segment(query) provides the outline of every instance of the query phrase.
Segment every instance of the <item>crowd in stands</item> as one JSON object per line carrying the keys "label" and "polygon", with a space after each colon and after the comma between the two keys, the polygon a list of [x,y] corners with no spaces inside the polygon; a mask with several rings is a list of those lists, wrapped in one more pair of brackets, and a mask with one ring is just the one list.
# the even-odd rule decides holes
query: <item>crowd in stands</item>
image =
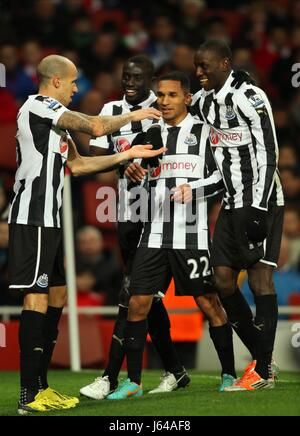
{"label": "crowd in stands", "polygon": [[[175,69],[185,71],[191,78],[193,92],[199,88],[194,73],[193,58],[194,50],[207,38],[225,39],[232,48],[235,68],[247,70],[261,87],[265,90],[271,99],[281,154],[279,164],[287,205],[285,213],[284,234],[279,268],[274,277],[278,290],[280,304],[287,304],[290,292],[300,292],[300,134],[300,80],[296,75],[300,68],[300,0],[268,0],[260,1],[230,0],[153,0],[142,3],[136,0],[35,0],[2,0],[0,4],[0,62],[6,67],[6,88],[0,88],[0,126],[10,125],[15,122],[17,111],[28,95],[37,92],[36,66],[44,55],[58,53],[71,59],[79,68],[78,93],[72,103],[72,107],[92,116],[98,114],[105,103],[113,99],[123,98],[120,82],[123,63],[127,57],[141,52],[149,55],[155,64],[157,75]],[[84,202],[81,196],[82,187],[86,181],[95,180],[101,184],[116,185],[116,173],[107,173],[73,182],[73,194],[77,252],[77,273],[78,299],[84,304],[116,304],[122,269],[120,263],[117,247],[113,248],[105,230],[87,225],[92,224],[84,220]],[[5,168],[0,160],[0,295],[0,304],[11,304],[11,297],[2,290],[7,288],[7,209],[12,187],[12,173]],[[81,153],[88,154],[89,139],[87,135],[75,135],[74,139]],[[212,221],[218,207],[212,207]],[[1,143],[1,149],[5,150],[6,143]]]}

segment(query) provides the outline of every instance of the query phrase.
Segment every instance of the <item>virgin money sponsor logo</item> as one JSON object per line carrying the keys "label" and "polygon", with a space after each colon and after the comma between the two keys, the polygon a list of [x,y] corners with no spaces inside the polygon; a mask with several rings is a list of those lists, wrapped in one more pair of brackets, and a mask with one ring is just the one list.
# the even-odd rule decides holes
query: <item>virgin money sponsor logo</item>
{"label": "virgin money sponsor logo", "polygon": [[210,134],[210,140],[213,145],[216,145],[220,143],[218,142],[241,142],[243,138],[243,134],[238,132],[234,133],[229,133],[219,132],[212,128],[211,127]]}
{"label": "virgin money sponsor logo", "polygon": [[176,162],[168,161],[161,164],[161,170],[166,171],[186,170],[194,172],[197,166],[197,164],[192,162]]}
{"label": "virgin money sponsor logo", "polygon": [[[68,149],[69,149],[68,145],[68,141],[66,136],[65,135],[61,137],[59,145],[59,153],[61,154],[63,161],[67,159],[68,157]],[[57,151],[58,153],[58,150]]]}
{"label": "virgin money sponsor logo", "polygon": [[150,179],[153,179],[158,177],[163,178],[179,177],[190,178],[197,178],[202,176],[199,169],[203,167],[203,163],[202,161],[203,157],[196,155],[183,154],[181,155],[169,155],[164,157],[160,162],[160,167],[152,169],[149,173]]}
{"label": "virgin money sponsor logo", "polygon": [[131,148],[131,144],[129,142],[126,138],[120,137],[122,138],[118,138],[116,142],[116,148],[119,153],[126,151]]}
{"label": "virgin money sponsor logo", "polygon": [[63,154],[67,152],[68,150],[68,143],[64,142],[63,141],[60,145],[60,153]]}
{"label": "virgin money sponsor logo", "polygon": [[161,173],[161,166],[159,166],[151,170],[150,174],[151,178],[155,178],[159,177],[159,176]]}

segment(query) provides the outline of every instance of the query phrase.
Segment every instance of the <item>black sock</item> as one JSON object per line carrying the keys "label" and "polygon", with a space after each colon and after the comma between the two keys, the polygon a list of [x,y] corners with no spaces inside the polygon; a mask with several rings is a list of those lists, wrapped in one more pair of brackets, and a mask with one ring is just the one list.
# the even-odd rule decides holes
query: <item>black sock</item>
{"label": "black sock", "polygon": [[127,321],[125,328],[125,343],[127,360],[128,376],[131,381],[141,385],[142,360],[143,358],[143,353],[147,335],[148,329],[147,320],[143,320],[141,321]]}
{"label": "black sock", "polygon": [[161,299],[158,301],[154,301],[148,315],[148,327],[152,342],[162,361],[165,370],[173,374],[182,373],[184,369],[180,361],[176,350],[171,338],[169,317],[165,307]]}
{"label": "black sock", "polygon": [[217,327],[210,326],[209,328],[210,336],[213,342],[219,358],[221,364],[222,370],[222,375],[227,374],[232,376],[236,378],[234,355],[232,335],[232,330],[231,325],[228,323],[224,325]]}
{"label": "black sock", "polygon": [[47,389],[49,385],[48,384],[47,375],[50,364],[55,346],[57,341],[58,333],[58,325],[62,314],[63,308],[56,308],[49,306],[46,315],[43,334],[44,340],[44,350],[40,360],[39,383],[39,389]]}
{"label": "black sock", "polygon": [[43,352],[43,330],[45,318],[45,314],[39,312],[24,310],[22,313],[20,322],[19,331],[20,359],[20,377],[21,389],[20,402],[24,404],[32,402],[39,391],[38,377],[39,377],[40,360]]}
{"label": "black sock", "polygon": [[270,366],[272,358],[277,325],[278,317],[278,311],[277,296],[274,295],[255,296],[256,310],[255,324],[257,331],[257,362],[255,371],[264,379],[268,379],[270,376]]}
{"label": "black sock", "polygon": [[110,385],[111,389],[115,389],[118,384],[118,376],[122,366],[125,357],[124,336],[124,332],[127,319],[128,312],[128,308],[119,306],[119,312],[116,321],[115,325],[112,339],[109,354],[109,359],[108,364],[104,372],[103,376],[109,376]]}
{"label": "black sock", "polygon": [[249,305],[239,289],[237,288],[235,292],[232,296],[225,298],[221,299],[224,308],[227,314],[230,323],[237,334],[241,340],[248,349],[252,356],[253,360],[257,359],[256,358],[256,353],[257,331],[254,325],[253,316],[252,312]]}

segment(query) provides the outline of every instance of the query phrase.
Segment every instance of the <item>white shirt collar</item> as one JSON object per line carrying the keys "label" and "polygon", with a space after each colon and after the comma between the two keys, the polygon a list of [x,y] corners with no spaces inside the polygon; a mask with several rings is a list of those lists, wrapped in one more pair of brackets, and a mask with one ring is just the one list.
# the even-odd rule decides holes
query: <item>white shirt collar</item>
{"label": "white shirt collar", "polygon": [[231,87],[231,83],[234,79],[233,74],[233,70],[232,70],[226,81],[222,87],[217,93],[214,90],[214,97],[221,98],[228,94],[228,91]]}
{"label": "white shirt collar", "polygon": [[175,127],[182,128],[180,127],[187,126],[185,125],[189,122],[194,124],[195,121],[193,116],[189,113],[187,115],[179,124],[174,126],[170,125],[163,120],[162,120],[159,122],[163,128],[167,129]]}

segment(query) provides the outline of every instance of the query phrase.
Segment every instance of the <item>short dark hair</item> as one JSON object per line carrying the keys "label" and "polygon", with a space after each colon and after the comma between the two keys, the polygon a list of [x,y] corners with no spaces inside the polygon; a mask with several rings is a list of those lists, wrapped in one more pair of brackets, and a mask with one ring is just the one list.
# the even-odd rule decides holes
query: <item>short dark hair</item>
{"label": "short dark hair", "polygon": [[172,81],[177,81],[181,83],[182,88],[188,92],[190,92],[191,85],[190,84],[190,80],[188,76],[184,73],[180,71],[173,71],[162,75],[158,78],[158,82],[161,81],[171,80]]}
{"label": "short dark hair", "polygon": [[221,59],[228,58],[231,64],[233,58],[231,49],[230,48],[226,42],[221,40],[210,39],[201,44],[197,51],[203,51],[207,50],[212,51],[218,55]]}
{"label": "short dark hair", "polygon": [[150,78],[154,77],[155,73],[155,68],[153,63],[151,59],[146,55],[140,54],[142,55],[136,55],[131,57],[126,60],[125,65],[129,63],[133,63],[140,66],[144,71],[146,71]]}

